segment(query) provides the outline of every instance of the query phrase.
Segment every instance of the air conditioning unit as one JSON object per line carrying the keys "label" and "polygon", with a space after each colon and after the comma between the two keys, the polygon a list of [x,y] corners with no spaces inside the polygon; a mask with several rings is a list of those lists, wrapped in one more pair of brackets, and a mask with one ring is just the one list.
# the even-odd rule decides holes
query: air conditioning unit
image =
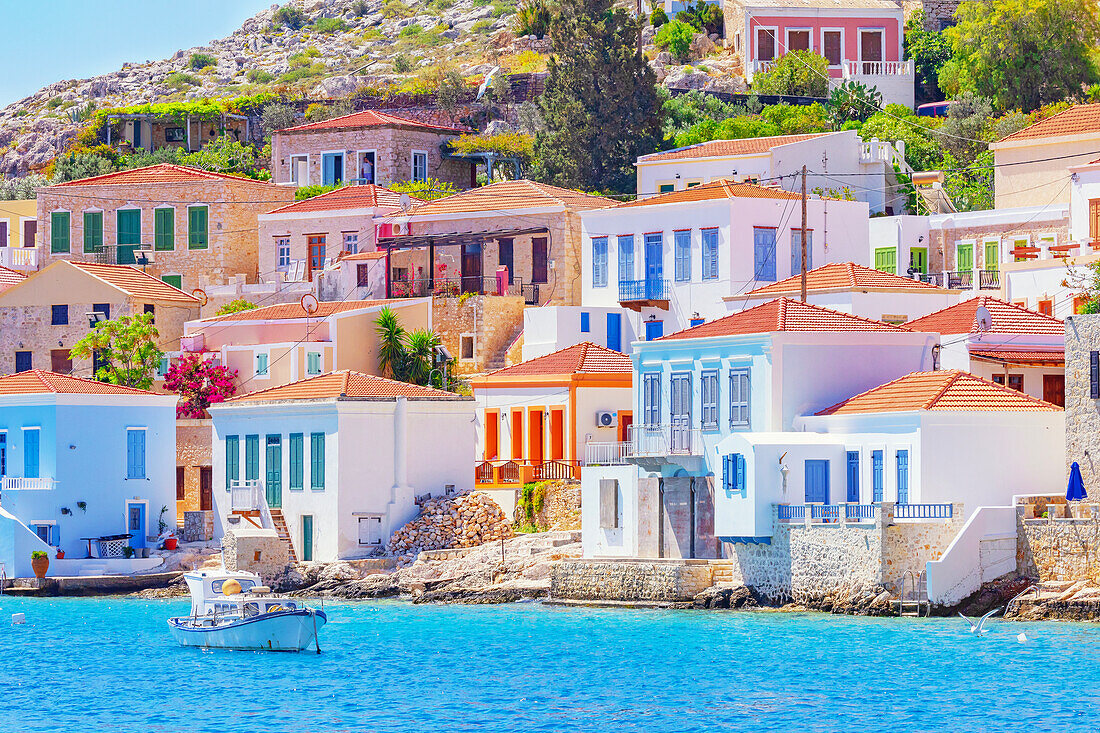
{"label": "air conditioning unit", "polygon": [[408,235],[410,230],[408,222],[395,222],[392,226],[392,236]]}
{"label": "air conditioning unit", "polygon": [[615,427],[617,424],[617,413],[610,411],[598,411],[596,414],[596,419],[597,427]]}

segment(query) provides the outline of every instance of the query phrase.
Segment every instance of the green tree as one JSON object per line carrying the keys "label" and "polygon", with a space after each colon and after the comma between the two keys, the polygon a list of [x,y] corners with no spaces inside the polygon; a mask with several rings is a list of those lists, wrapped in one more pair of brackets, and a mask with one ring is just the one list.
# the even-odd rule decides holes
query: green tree
{"label": "green tree", "polygon": [[754,75],[752,84],[755,92],[760,94],[823,97],[828,96],[828,61],[824,57],[809,51],[793,50],[778,58],[771,69],[766,72]]}
{"label": "green tree", "polygon": [[925,28],[925,17],[923,11],[916,11],[908,20],[905,27],[904,47],[907,58],[913,59],[918,95],[920,100],[935,101],[944,99],[938,83],[939,71],[952,56],[951,45],[946,35],[941,32],[930,31]]}
{"label": "green tree", "polygon": [[406,333],[394,311],[390,307],[385,307],[380,310],[375,320],[376,331],[379,338],[378,355],[378,362],[379,370],[382,375],[395,379],[403,380],[405,369],[404,359],[405,355],[404,345]]}
{"label": "green tree", "polygon": [[846,80],[834,88],[830,94],[828,108],[834,127],[839,128],[848,122],[854,121],[862,123],[882,108],[882,96],[876,87],[870,86],[851,80]]}
{"label": "green tree", "polygon": [[111,173],[117,171],[118,167],[115,161],[108,157],[94,152],[76,152],[63,154],[55,159],[50,177],[51,183],[58,183]]}
{"label": "green tree", "polygon": [[431,177],[423,181],[406,181],[394,182],[389,185],[390,190],[400,193],[406,193],[415,198],[425,201],[433,200],[454,194],[458,192],[452,183],[440,181]]}
{"label": "green tree", "polygon": [[268,136],[275,130],[285,129],[294,126],[297,121],[297,113],[294,107],[285,104],[277,103],[270,103],[265,105],[261,114],[262,125]]}
{"label": "green tree", "polygon": [[193,166],[206,170],[224,173],[245,173],[255,170],[255,149],[250,145],[241,143],[226,134],[204,145],[200,151],[181,156],[180,160],[182,164]]}
{"label": "green tree", "polygon": [[627,192],[634,190],[636,178],[634,163],[638,156],[657,150],[662,138],[662,112],[654,74],[638,49],[639,21],[611,0],[562,0],[551,32],[553,53],[549,61],[545,91],[538,102],[547,130],[536,135],[533,177],[558,186]]}
{"label": "green tree", "polygon": [[1096,3],[1077,0],[969,0],[960,5],[955,16],[958,24],[944,31],[952,50],[952,57],[939,72],[939,84],[951,97],[967,90],[995,99],[1002,110],[1018,108],[1028,111],[1081,92],[1082,87],[1099,80],[1095,51],[1100,39],[1100,12]]}
{"label": "green tree", "polygon": [[164,355],[157,345],[159,333],[153,323],[153,314],[145,313],[133,316],[124,316],[114,320],[101,321],[72,347],[71,355],[80,358],[98,357],[99,367],[94,375],[97,380],[117,385],[146,389],[152,386],[154,372]]}
{"label": "green tree", "polygon": [[[437,365],[437,349],[441,344],[441,339],[437,334],[427,329],[419,329],[409,332],[403,328],[395,312],[387,307],[380,310],[375,320],[375,328],[379,339],[378,358],[379,370],[383,375],[396,380],[421,385],[428,385],[431,381],[431,372]],[[440,384],[444,389],[454,386]]]}
{"label": "green tree", "polygon": [[978,211],[992,209],[994,205],[993,155],[992,151],[984,150],[976,155],[973,161],[968,164],[957,161],[950,152],[945,153],[939,165],[945,174],[944,189],[959,211]]}
{"label": "green tree", "polygon": [[258,306],[254,303],[242,298],[237,298],[225,304],[218,308],[215,314],[217,316],[226,315],[256,309]]}
{"label": "green tree", "polygon": [[696,31],[691,25],[679,19],[674,19],[660,26],[654,40],[656,46],[667,51],[678,61],[685,61],[689,59],[691,43]]}
{"label": "green tree", "polygon": [[988,148],[987,142],[983,142],[992,122],[993,104],[991,100],[967,91],[962,95],[949,107],[947,115],[939,129],[937,136],[941,146],[959,162],[968,166],[982,152]]}

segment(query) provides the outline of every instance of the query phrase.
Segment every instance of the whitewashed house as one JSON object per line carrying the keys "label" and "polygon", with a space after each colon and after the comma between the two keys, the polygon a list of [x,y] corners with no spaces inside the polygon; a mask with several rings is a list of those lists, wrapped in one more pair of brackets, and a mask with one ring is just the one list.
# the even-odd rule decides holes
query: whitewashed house
{"label": "whitewashed house", "polygon": [[617,306],[544,306],[537,308],[525,308],[523,312],[523,327],[522,360],[527,361],[585,342],[600,344],[611,350],[622,352],[629,351],[631,343],[640,337],[635,331],[636,323],[630,310]]}
{"label": "whitewashed house", "polygon": [[[807,302],[858,316],[894,323],[904,323],[957,303],[961,292],[942,288],[912,277],[906,277],[873,269],[856,263],[848,262],[827,264],[807,272]],[[777,297],[801,297],[801,275],[796,274],[784,280],[761,287],[747,293],[727,296],[723,299],[733,311],[754,307]]]}
{"label": "whitewashed house", "polygon": [[304,561],[329,561],[367,556],[383,549],[392,533],[417,515],[416,497],[472,488],[471,458],[474,454],[474,400],[465,396],[344,370],[240,396],[209,408],[213,421],[214,498],[217,534],[224,532],[233,516],[259,515],[264,529],[275,529],[290,544],[291,556]]}
{"label": "whitewashed house", "polygon": [[[903,214],[907,207],[906,195],[898,191],[894,166],[906,170],[904,142],[863,141],[854,130],[735,139],[718,139],[642,156],[636,160],[638,198],[643,199],[659,194],[683,190],[722,179],[749,181],[776,185],[790,192],[800,192],[802,165],[808,167],[807,186],[809,191],[831,192],[836,195],[846,192],[857,200],[868,203],[871,214]],[[828,171],[858,175],[839,178]]]}
{"label": "whitewashed house", "polygon": [[[608,308],[618,306],[632,311],[632,331],[648,341],[727,314],[723,297],[746,292],[801,271],[801,196],[775,188],[721,180],[645,199],[580,213],[583,248],[582,306]],[[811,269],[829,262],[861,262],[867,258],[867,203],[809,196],[807,207],[807,266]]]}
{"label": "whitewashed house", "polygon": [[[141,558],[142,550],[155,547],[161,521],[175,530],[176,425],[175,416],[176,395],[164,395],[33,369],[0,378],[0,563],[9,578],[32,577],[31,551],[47,551],[51,576],[132,572],[160,565],[160,558]],[[124,558],[125,546],[135,548],[135,559]]]}
{"label": "whitewashed house", "polygon": [[801,523],[807,519],[835,523],[871,520],[884,502],[895,503],[895,519],[948,519],[961,504],[964,520],[980,506],[1006,504],[1014,494],[1042,492],[1061,480],[1064,469],[1064,418],[1062,409],[960,370],[912,373],[868,390],[821,411],[797,418],[790,431],[733,433],[718,444],[717,451],[724,460],[721,489],[715,492],[715,532],[739,552],[739,545],[767,542],[776,530],[775,521]]}
{"label": "whitewashed house", "polygon": [[931,368],[936,336],[780,297],[774,301],[652,341],[634,343],[634,421],[627,441],[614,456],[607,446],[588,445],[591,455],[582,474],[582,540],[585,557],[722,557],[715,521],[715,498],[725,465],[717,449],[728,436],[792,430],[797,418],[825,409],[847,397],[913,371]]}
{"label": "whitewashed house", "polygon": [[1065,405],[1065,389],[1064,324],[1060,319],[988,296],[978,296],[912,321],[906,325],[914,330],[940,334],[941,344],[937,365],[943,369],[960,369],[1058,406]]}

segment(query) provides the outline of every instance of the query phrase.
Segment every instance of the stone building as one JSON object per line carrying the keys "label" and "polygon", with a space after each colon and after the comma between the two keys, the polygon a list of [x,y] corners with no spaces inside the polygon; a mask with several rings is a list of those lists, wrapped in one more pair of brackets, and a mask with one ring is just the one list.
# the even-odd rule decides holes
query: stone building
{"label": "stone building", "polygon": [[[315,274],[325,268],[326,263],[346,256],[375,252],[378,226],[374,217],[397,212],[401,207],[401,195],[372,183],[345,187],[273,210],[258,217],[259,270],[263,279],[284,281],[312,281]],[[334,299],[342,299],[347,295],[345,291]]]}
{"label": "stone building", "polygon": [[379,223],[391,226],[392,236],[380,236],[379,247],[392,250],[390,296],[498,292],[495,273],[500,266],[508,267],[509,281],[503,291],[523,295],[530,305],[580,305],[582,252],[580,212],[614,205],[612,200],[528,180],[508,180],[413,206],[410,210],[378,218]]}
{"label": "stone building", "polygon": [[185,322],[198,317],[200,306],[198,299],[134,267],[60,260],[0,293],[0,374],[39,369],[85,377],[92,375],[92,360],[72,359],[68,350],[88,332],[93,317],[103,320],[151,312],[160,335],[158,345],[164,352],[178,349]]}
{"label": "stone building", "polygon": [[176,505],[177,523],[183,527],[185,512],[212,511],[213,507],[212,463],[211,448],[212,424],[210,418],[204,419],[176,419]]}
{"label": "stone building", "polygon": [[243,274],[250,283],[257,280],[256,232],[258,215],[294,200],[293,189],[241,177],[170,164],[157,165],[61,183],[38,190],[38,222],[40,261],[43,266],[62,260],[128,265],[137,264],[138,250],[149,252],[146,272],[188,292],[209,285],[222,285],[235,275]]}
{"label": "stone building", "polygon": [[1075,461],[1079,464],[1086,489],[1090,497],[1100,496],[1100,487],[1097,483],[1100,457],[1100,315],[1071,315],[1065,319],[1065,399],[1066,467]]}
{"label": "stone building", "polygon": [[346,182],[369,183],[385,186],[394,182],[434,179],[466,189],[475,185],[474,164],[468,161],[445,157],[442,144],[464,133],[462,129],[423,122],[372,110],[368,110],[276,131],[272,135],[272,170],[274,183],[297,185],[332,185]]}

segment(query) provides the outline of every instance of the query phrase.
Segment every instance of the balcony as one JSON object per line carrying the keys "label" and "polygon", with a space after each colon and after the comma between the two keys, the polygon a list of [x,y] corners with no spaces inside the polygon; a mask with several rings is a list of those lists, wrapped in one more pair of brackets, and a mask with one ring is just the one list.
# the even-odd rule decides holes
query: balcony
{"label": "balcony", "polygon": [[676,463],[685,458],[698,457],[703,456],[704,444],[701,429],[683,426],[667,425],[648,426],[642,425],[631,425],[629,433],[629,442],[627,459],[634,463],[649,465]]}
{"label": "balcony", "polygon": [[973,270],[966,270],[964,271],[950,271],[945,273],[948,289],[961,289],[968,290],[972,288],[973,284]]}
{"label": "balcony", "polygon": [[51,478],[3,476],[0,480],[0,492],[15,491],[28,491],[51,490],[55,488],[57,482]]}
{"label": "balcony", "polygon": [[979,270],[978,275],[979,289],[988,290],[1000,290],[999,270]]}
{"label": "balcony", "polygon": [[580,480],[580,467],[576,462],[562,459],[554,459],[542,461],[521,460],[491,461],[482,461],[475,464],[475,485],[479,487],[504,487],[517,488],[534,481],[557,480]]}
{"label": "balcony", "polygon": [[499,295],[522,296],[526,305],[538,305],[540,285],[536,283],[523,283],[517,278],[511,283],[498,282],[496,277],[463,276],[455,278],[415,278],[394,280],[390,282],[390,298],[413,298],[433,296],[440,297],[457,297],[467,293],[479,295]]}
{"label": "balcony", "polygon": [[38,269],[38,250],[34,247],[6,247],[0,247],[0,266],[16,270],[34,270]]}
{"label": "balcony", "polygon": [[844,79],[856,79],[862,77],[912,77],[914,73],[913,59],[902,61],[853,61],[845,60],[842,64],[842,74]]}
{"label": "balcony", "polygon": [[619,285],[619,302],[621,306],[639,312],[645,307],[655,307],[668,310],[669,306],[671,288],[668,280],[660,279],[647,279],[645,280],[620,280]]}
{"label": "balcony", "polygon": [[585,466],[601,466],[624,465],[629,463],[628,459],[631,454],[631,442],[594,442],[585,445]]}
{"label": "balcony", "polygon": [[[847,503],[835,504],[825,504],[811,503],[799,505],[776,504],[778,522],[786,524],[794,523],[831,524],[874,522],[883,511],[882,503],[866,504]],[[892,503],[892,510],[887,512],[887,521],[901,519],[934,520],[951,520],[954,515],[954,506],[950,504],[920,504]]]}

